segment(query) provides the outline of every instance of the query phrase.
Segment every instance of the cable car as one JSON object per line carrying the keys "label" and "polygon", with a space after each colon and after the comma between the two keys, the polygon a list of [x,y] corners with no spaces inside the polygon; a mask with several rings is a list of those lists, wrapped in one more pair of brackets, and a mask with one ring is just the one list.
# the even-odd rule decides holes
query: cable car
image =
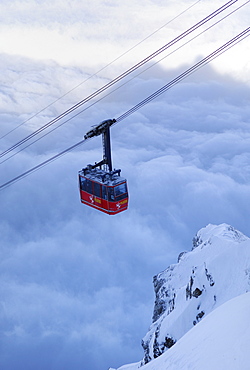
{"label": "cable car", "polygon": [[119,175],[121,170],[117,170],[110,172],[108,172],[100,168],[95,168],[94,169],[92,165],[88,165],[87,167],[79,171],[79,182],[80,190],[81,202],[108,214],[116,214],[125,210],[128,208],[128,193],[126,180]]}
{"label": "cable car", "polygon": [[103,136],[103,160],[93,165],[90,164],[86,167],[79,171],[79,179],[80,197],[82,203],[99,210],[107,214],[112,215],[122,212],[128,208],[128,191],[126,179],[120,176],[121,170],[112,170],[110,135],[110,126],[117,121],[110,119],[102,122],[97,126],[88,132],[84,137],[85,139],[102,134]]}

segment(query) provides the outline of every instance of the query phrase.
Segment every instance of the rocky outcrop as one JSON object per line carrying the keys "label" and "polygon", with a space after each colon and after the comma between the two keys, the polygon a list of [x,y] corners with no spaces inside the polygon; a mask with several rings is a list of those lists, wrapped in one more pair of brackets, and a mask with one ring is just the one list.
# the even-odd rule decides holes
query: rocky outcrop
{"label": "rocky outcrop", "polygon": [[[250,290],[250,266],[246,266],[246,255],[250,265],[250,239],[234,228],[226,224],[218,225],[209,225],[205,228],[201,229],[193,239],[192,252],[184,252],[179,255],[177,264],[169,266],[166,270],[154,276],[153,280],[155,295],[155,302],[151,327],[142,341],[142,346],[144,350],[144,357],[141,363],[142,366],[162,354],[175,344],[184,334],[197,324],[210,312],[221,304],[234,297]],[[234,265],[237,259],[237,266]]]}

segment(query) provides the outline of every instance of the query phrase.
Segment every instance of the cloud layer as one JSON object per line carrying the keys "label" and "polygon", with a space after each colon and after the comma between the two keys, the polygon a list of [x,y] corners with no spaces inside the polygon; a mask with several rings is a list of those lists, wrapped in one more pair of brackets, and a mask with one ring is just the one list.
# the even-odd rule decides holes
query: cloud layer
{"label": "cloud layer", "polygon": [[[101,138],[96,138],[74,151],[0,192],[1,204],[0,221],[1,243],[1,296],[0,367],[7,369],[85,369],[98,370],[136,361],[142,357],[140,342],[149,325],[153,307],[152,276],[176,261],[181,250],[191,248],[192,236],[208,223],[228,223],[248,234],[249,227],[248,206],[250,200],[249,183],[250,176],[249,155],[249,75],[245,74],[245,83],[231,75],[218,73],[217,64],[206,67],[112,128],[113,167],[122,168],[122,175],[128,179],[130,198],[129,210],[114,217],[109,217],[80,204],[78,191],[77,172],[87,164],[102,159]],[[73,63],[67,66],[52,57],[29,59],[29,55],[15,55],[7,50],[1,56],[1,84],[0,89],[1,137],[44,107],[48,108],[0,141],[1,152],[105,83],[108,75],[96,76],[51,106],[51,103],[88,77],[89,65],[81,67]],[[163,66],[156,66],[90,108],[57,130],[2,164],[1,183],[15,176],[79,141],[90,127],[104,119],[117,117],[184,70],[185,66],[168,69]],[[78,27],[77,8],[68,13],[71,4],[61,1],[58,16],[59,28],[66,24]],[[19,8],[21,3],[17,2],[11,13],[20,16],[13,26],[27,26],[30,10],[39,3],[25,2],[26,8]],[[29,27],[41,27],[53,28],[54,23],[41,21],[42,15],[53,16],[49,3],[45,2],[40,14],[32,20]],[[163,6],[160,2],[148,2],[146,16]],[[107,4],[110,14],[121,11],[118,7]],[[88,15],[89,22],[95,23],[97,18],[92,15]],[[96,39],[102,42],[100,31],[96,28]],[[135,6],[135,15],[140,7],[139,1]]]}

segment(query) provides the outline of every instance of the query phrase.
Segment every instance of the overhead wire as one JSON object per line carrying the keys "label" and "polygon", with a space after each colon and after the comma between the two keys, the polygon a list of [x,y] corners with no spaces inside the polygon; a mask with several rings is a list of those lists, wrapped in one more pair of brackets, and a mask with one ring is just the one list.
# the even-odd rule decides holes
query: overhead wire
{"label": "overhead wire", "polygon": [[232,47],[245,38],[249,36],[250,28],[250,26],[239,34],[207,56],[182,73],[158,90],[146,98],[126,112],[115,119],[117,123],[123,120],[133,113],[141,108],[171,88],[196,70],[207,64],[224,52],[228,49]]}
{"label": "overhead wire", "polygon": [[[201,60],[172,80],[168,83],[163,86],[145,99],[140,102],[118,117],[117,116],[115,125],[120,122],[156,98],[161,95],[188,76],[193,73],[219,56],[243,40],[250,35],[250,26],[243,31],[234,37],[217,49]],[[62,156],[90,140],[89,138],[84,139],[50,158],[10,180],[6,182],[0,186],[0,190],[3,190],[5,188],[27,176],[33,172],[47,165],[51,162]]]}
{"label": "overhead wire", "polygon": [[100,88],[70,108],[29,135],[1,153],[0,158],[6,155],[20,146],[57,122],[80,107],[81,106],[105,91],[116,83],[120,81],[139,68],[167,49],[172,46],[195,30],[203,25],[225,10],[238,1],[239,0],[231,0],[222,6],[214,11],[197,23],[166,44],[145,58],[130,68],[126,71],[115,78],[111,81]]}
{"label": "overhead wire", "polygon": [[154,63],[152,64],[142,71],[138,73],[133,77],[129,80],[120,85],[116,88],[102,97],[95,101],[84,109],[79,112],[57,126],[53,128],[48,132],[44,134],[29,144],[21,148],[21,149],[0,162],[0,165],[16,155],[25,149],[26,149],[43,138],[62,126],[63,125],[78,116],[85,111],[110,95],[130,82],[135,78],[142,74],[154,66],[158,63],[195,39],[205,32],[224,20],[224,19],[228,17],[250,2],[250,0],[248,0],[243,4],[214,23],[198,34],[183,44]]}
{"label": "overhead wire", "polygon": [[178,18],[192,8],[198,4],[201,0],[197,0],[196,2],[189,6],[170,20],[154,31],[137,43],[121,54],[103,67],[80,83],[75,86],[46,106],[12,129],[0,137],[0,140],[4,138],[31,120],[50,107],[81,86],[92,78],[96,76],[120,59],[140,45],[155,34]]}

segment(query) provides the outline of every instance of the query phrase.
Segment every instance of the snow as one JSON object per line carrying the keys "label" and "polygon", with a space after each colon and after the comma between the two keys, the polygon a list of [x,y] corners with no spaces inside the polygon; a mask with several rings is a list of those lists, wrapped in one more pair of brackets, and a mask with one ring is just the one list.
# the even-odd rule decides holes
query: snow
{"label": "snow", "polygon": [[[178,342],[165,353],[142,367],[143,370],[179,370],[183,369],[198,370],[220,370],[224,369],[231,370],[249,370],[250,358],[249,344],[250,340],[250,322],[249,318],[250,306],[250,293],[248,292],[230,300],[219,307],[212,312],[183,336]],[[118,370],[134,370],[139,368],[139,363],[120,367]]]}
{"label": "snow", "polygon": [[[178,370],[183,369],[200,370],[223,369],[232,370],[245,369],[249,370],[250,366],[249,342],[250,338],[250,320],[248,319],[250,310],[250,239],[237,230],[227,224],[215,225],[210,224],[198,232],[193,241],[193,250],[181,255],[177,264],[171,266],[154,277],[154,283],[156,295],[154,318],[152,325],[143,340],[145,356],[142,362],[122,366],[117,370],[136,370],[142,366],[143,370]],[[175,343],[170,349],[166,344],[166,338],[173,339]]]}
{"label": "snow", "polygon": [[250,358],[249,344],[250,338],[250,323],[249,319],[250,305],[250,293],[246,293],[229,301],[222,305],[211,313],[194,327],[167,352],[144,367],[144,370],[162,370],[166,369],[170,370],[183,369],[203,370],[220,369],[234,370],[238,369],[245,370],[249,370]]}
{"label": "snow", "polygon": [[[151,326],[149,331],[143,339],[145,352],[144,364],[169,349],[164,345],[166,337],[177,341],[205,316],[220,305],[232,298],[248,291],[249,287],[250,255],[250,239],[245,236],[237,230],[226,224],[219,225],[209,225],[199,231],[194,239],[194,249],[190,252],[184,254],[179,258],[179,262],[171,266],[155,277],[154,282],[157,287],[155,313],[156,320]],[[200,296],[194,297],[194,290],[200,291]]]}
{"label": "snow", "polygon": [[[117,370],[135,370],[139,368],[140,366],[140,362],[136,362],[138,363],[128,364],[130,365],[124,365],[118,369]],[[111,370],[115,370],[117,369],[108,369]],[[144,369],[143,367],[142,369]]]}

